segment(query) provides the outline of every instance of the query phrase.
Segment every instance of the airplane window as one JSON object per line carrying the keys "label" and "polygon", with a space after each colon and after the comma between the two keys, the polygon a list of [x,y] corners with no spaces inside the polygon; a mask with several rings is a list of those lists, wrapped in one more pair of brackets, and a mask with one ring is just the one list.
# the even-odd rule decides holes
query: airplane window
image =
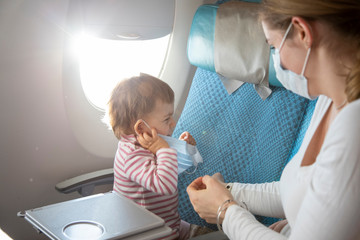
{"label": "airplane window", "polygon": [[114,40],[97,38],[84,34],[76,38],[73,46],[79,60],[81,83],[85,94],[90,103],[100,110],[104,110],[106,106],[111,91],[117,82],[122,79],[142,72],[150,74],[159,78],[165,58],[169,41],[170,35],[155,39],[145,40]]}
{"label": "airplane window", "polygon": [[1,230],[3,229],[0,229],[0,239],[7,240],[11,240],[13,239],[9,237],[6,233]]}

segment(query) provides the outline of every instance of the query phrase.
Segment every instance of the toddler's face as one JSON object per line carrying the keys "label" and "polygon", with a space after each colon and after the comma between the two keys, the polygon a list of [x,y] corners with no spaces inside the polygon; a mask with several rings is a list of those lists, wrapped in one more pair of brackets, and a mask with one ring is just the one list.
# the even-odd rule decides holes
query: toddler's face
{"label": "toddler's face", "polygon": [[160,100],[157,100],[156,103],[154,110],[150,113],[145,116],[144,119],[149,126],[156,129],[158,134],[166,135],[167,136],[171,136],[176,124],[173,118],[174,108],[174,104],[172,103],[165,103]]}

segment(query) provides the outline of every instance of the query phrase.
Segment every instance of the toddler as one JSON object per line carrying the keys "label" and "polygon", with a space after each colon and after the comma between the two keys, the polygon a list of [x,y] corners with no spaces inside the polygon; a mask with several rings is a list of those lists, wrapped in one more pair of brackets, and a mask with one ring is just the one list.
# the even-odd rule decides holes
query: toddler
{"label": "toddler", "polygon": [[[157,134],[171,136],[176,123],[173,118],[174,104],[174,92],[165,82],[146,74],[139,75],[122,81],[113,89],[108,105],[108,115],[111,127],[115,135],[119,140],[118,147],[114,162],[114,183],[113,190],[123,195],[149,210],[163,219],[172,230],[171,234],[162,239],[183,239],[189,236],[190,224],[182,224],[178,212],[178,195],[177,186],[178,174],[177,153],[175,149],[170,148],[167,142]],[[179,139],[183,140],[190,144],[195,145],[195,140],[188,132],[184,132]]]}

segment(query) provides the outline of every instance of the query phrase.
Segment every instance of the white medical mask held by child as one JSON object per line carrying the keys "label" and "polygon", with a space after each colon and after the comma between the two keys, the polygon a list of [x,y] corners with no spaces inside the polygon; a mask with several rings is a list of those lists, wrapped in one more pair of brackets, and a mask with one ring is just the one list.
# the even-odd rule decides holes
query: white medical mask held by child
{"label": "white medical mask held by child", "polygon": [[[161,137],[162,138],[168,143],[169,147],[174,149],[177,151],[178,169],[178,174],[179,174],[185,171],[187,173],[190,174],[194,173],[197,169],[198,164],[203,162],[202,156],[200,154],[196,146],[187,143],[186,141],[182,140],[169,136],[159,134],[157,135]],[[194,166],[195,168],[190,172],[186,171],[188,169]],[[152,128],[143,120],[142,120],[146,126],[150,129]]]}
{"label": "white medical mask held by child", "polygon": [[291,23],[286,31],[284,36],[281,42],[279,49],[275,49],[275,51],[273,55],[272,55],[274,62],[274,66],[276,74],[277,79],[280,81],[285,88],[303,97],[310,99],[315,99],[315,97],[310,96],[308,90],[308,81],[304,75],[305,70],[308,60],[310,54],[311,48],[308,49],[304,64],[300,75],[297,74],[289,70],[283,68],[281,64],[280,56],[280,52],[283,46],[287,36],[292,26],[292,23]]}

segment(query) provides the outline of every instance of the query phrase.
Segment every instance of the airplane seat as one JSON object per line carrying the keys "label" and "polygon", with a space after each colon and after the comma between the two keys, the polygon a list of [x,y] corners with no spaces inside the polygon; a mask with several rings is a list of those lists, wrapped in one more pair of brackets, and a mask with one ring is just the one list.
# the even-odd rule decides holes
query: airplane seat
{"label": "airplane seat", "polygon": [[[282,171],[287,163],[298,150],[310,121],[317,100],[310,101],[283,88],[276,78],[269,47],[265,45],[250,44],[249,35],[256,41],[262,38],[259,28],[255,32],[256,20],[252,19],[252,28],[241,28],[229,23],[228,33],[216,30],[217,19],[220,7],[226,4],[246,4],[244,5],[232,5],[231,9],[254,8],[255,3],[235,2],[227,3],[223,0],[224,4],[204,5],[199,7],[194,17],[188,41],[188,56],[190,63],[198,67],[192,82],[184,108],[172,136],[177,138],[184,131],[189,131],[196,140],[198,149],[204,160],[197,168],[193,174],[181,173],[178,178],[179,200],[179,210],[181,218],[190,223],[207,226],[216,230],[216,225],[209,225],[197,215],[190,202],[186,190],[187,186],[195,179],[200,176],[213,174],[217,172],[222,173],[226,182],[261,183],[279,180]],[[56,184],[56,190],[65,193],[77,191],[84,196],[90,195],[94,184],[93,179],[94,173],[90,173]],[[113,182],[112,168],[95,172],[95,185]],[[273,223],[276,219],[257,216],[258,220],[267,225]],[[232,36],[236,38],[227,43]],[[244,21],[241,17],[235,21]],[[238,70],[237,66],[242,67],[242,71]],[[223,37],[220,42],[216,39]],[[226,52],[225,56],[220,54]],[[106,176],[104,181],[102,175]],[[237,51],[241,52],[240,56]]]}
{"label": "airplane seat", "polygon": [[[198,9],[194,17],[188,41],[188,56],[190,63],[198,67],[193,80],[184,108],[172,136],[177,138],[184,131],[189,131],[196,140],[198,149],[205,161],[197,167],[195,174],[180,173],[178,181],[179,197],[179,211],[182,219],[193,224],[205,225],[216,230],[216,225],[211,225],[202,220],[193,209],[186,192],[187,186],[195,179],[200,176],[213,174],[217,172],[222,173],[226,182],[260,183],[280,180],[281,171],[299,148],[311,118],[316,101],[310,101],[283,88],[276,78],[270,54],[266,55],[271,94],[264,100],[257,84],[248,83],[246,77],[241,79],[244,83],[229,95],[229,88],[224,81],[225,71],[220,74],[217,70],[219,63],[216,63],[218,56],[217,49],[228,49],[232,55],[237,55],[233,51],[236,47],[216,38],[217,31],[215,27],[218,23],[217,15],[221,5],[202,5]],[[244,31],[239,36],[245,32],[254,33],[253,29],[237,29],[234,25],[230,25],[231,36],[238,35],[236,31]],[[263,57],[263,52],[256,50],[252,52],[245,51],[245,56],[250,58]],[[257,216],[258,220],[267,225],[272,223],[278,219]],[[227,55],[221,59],[227,62],[226,57],[230,58],[230,65],[236,66],[235,61],[242,61],[239,56],[235,60]],[[244,3],[234,2],[228,8],[242,7]],[[243,43],[244,39],[233,39],[228,42],[235,44]],[[245,7],[253,7],[254,3],[245,3]],[[252,73],[248,71],[248,78],[252,78]],[[216,46],[220,44],[228,44],[224,46]],[[251,51],[251,46],[245,44]],[[266,51],[270,51],[269,46]]]}

